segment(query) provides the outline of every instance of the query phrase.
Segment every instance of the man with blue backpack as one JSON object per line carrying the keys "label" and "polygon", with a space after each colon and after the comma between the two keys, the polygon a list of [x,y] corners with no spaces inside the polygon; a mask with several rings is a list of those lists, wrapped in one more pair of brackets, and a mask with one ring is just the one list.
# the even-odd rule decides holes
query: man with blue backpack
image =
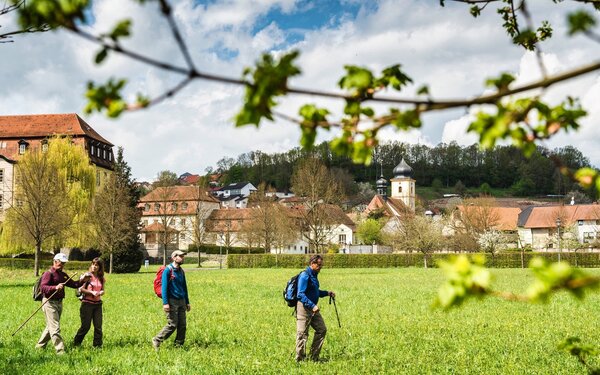
{"label": "man with blue backpack", "polygon": [[158,350],[162,342],[170,337],[176,330],[175,346],[181,346],[184,344],[186,332],[186,314],[191,308],[188,295],[187,285],[184,272],[181,266],[184,262],[185,252],[176,249],[171,255],[173,262],[165,267],[161,275],[161,284],[160,286],[163,310],[166,313],[167,323],[164,327],[152,340],[152,344],[155,350]]}
{"label": "man with blue backpack", "polygon": [[305,349],[308,338],[308,331],[309,327],[313,328],[315,332],[310,351],[310,359],[313,361],[319,361],[319,356],[325,337],[327,330],[324,320],[321,314],[318,305],[319,298],[329,296],[335,299],[335,295],[334,291],[320,290],[319,287],[318,275],[323,265],[323,257],[317,254],[310,258],[308,267],[298,276],[297,302],[296,319],[297,323],[296,348],[296,361],[299,362],[305,360]]}

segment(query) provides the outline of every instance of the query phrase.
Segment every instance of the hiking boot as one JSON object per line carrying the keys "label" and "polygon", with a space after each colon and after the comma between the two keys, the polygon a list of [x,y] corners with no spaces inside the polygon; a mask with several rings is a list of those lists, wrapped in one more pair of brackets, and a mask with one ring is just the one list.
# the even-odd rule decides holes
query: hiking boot
{"label": "hiking boot", "polygon": [[152,340],[152,346],[154,349],[154,350],[158,352],[159,351],[160,343],[161,342],[157,341],[154,337]]}

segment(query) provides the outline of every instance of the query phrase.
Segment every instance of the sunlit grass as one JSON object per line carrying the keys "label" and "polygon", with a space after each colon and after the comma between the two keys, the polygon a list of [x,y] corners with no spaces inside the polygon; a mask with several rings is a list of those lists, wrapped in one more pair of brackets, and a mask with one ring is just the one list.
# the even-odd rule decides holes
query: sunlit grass
{"label": "sunlit grass", "polygon": [[[324,269],[320,277],[322,287],[336,290],[342,328],[338,327],[333,306],[324,298],[321,303],[328,333],[322,355],[330,360],[322,364],[304,363],[298,366],[293,360],[295,324],[291,309],[282,302],[281,291],[294,270],[190,270],[186,272],[191,296],[192,310],[189,314],[187,340],[183,349],[172,348],[172,338],[165,343],[158,354],[152,350],[150,339],[165,323],[160,301],[153,293],[154,267],[146,272],[128,275],[109,275],[104,308],[104,348],[98,351],[91,347],[92,332],[88,333],[82,349],[74,349],[69,345],[79,325],[79,303],[72,290],[68,290],[62,321],[62,332],[67,344],[67,355],[58,358],[50,347],[42,352],[33,348],[44,326],[43,317],[39,312],[17,336],[10,335],[40,304],[31,300],[31,286],[35,280],[30,271],[0,271],[0,374],[87,373],[102,374],[192,373],[205,374],[228,373],[280,374],[295,373],[440,373],[503,374],[510,373],[571,374],[585,372],[575,359],[556,348],[559,341],[568,336],[578,336],[586,342],[600,347],[597,313],[600,309],[600,294],[592,294],[581,303],[562,293],[545,306],[511,303],[492,299],[469,303],[461,309],[445,312],[429,309],[443,276],[438,269]],[[493,270],[500,288],[518,292],[522,291],[532,278],[526,270]]]}

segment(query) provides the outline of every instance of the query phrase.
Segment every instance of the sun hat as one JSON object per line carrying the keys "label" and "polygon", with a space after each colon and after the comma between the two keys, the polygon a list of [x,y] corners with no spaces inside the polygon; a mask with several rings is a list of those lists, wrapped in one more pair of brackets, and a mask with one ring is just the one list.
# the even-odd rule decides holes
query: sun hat
{"label": "sun hat", "polygon": [[171,258],[173,258],[177,256],[182,256],[186,255],[186,252],[179,250],[175,250],[177,251],[173,251],[171,255]]}
{"label": "sun hat", "polygon": [[57,253],[54,257],[53,259],[56,260],[61,261],[59,262],[64,263],[68,262],[68,258],[66,254],[62,253]]}

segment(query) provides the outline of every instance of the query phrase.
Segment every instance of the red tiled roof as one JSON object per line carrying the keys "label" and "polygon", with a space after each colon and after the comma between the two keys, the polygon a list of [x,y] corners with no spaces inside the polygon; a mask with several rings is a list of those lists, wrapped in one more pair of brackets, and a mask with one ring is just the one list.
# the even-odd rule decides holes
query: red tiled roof
{"label": "red tiled roof", "polygon": [[526,228],[556,228],[556,220],[559,216],[562,221],[561,226],[569,226],[579,220],[600,220],[600,205],[591,204],[589,205],[578,205],[556,206],[549,206],[533,207],[532,211],[527,220],[524,226]]}
{"label": "red tiled roof", "polygon": [[[171,202],[184,201],[195,201],[199,200],[202,201],[219,203],[219,200],[213,196],[204,189],[193,186],[172,186],[168,187],[158,187],[153,190],[140,199],[140,203],[155,202],[160,202],[167,201]],[[201,195],[198,195],[199,191]]]}
{"label": "red tiled roof", "polygon": [[[516,230],[517,228],[518,217],[521,211],[521,209],[517,207],[486,207],[481,209],[484,210],[489,209],[489,215],[494,222],[493,228],[499,230],[505,231]],[[461,205],[458,205],[457,208],[461,213],[465,210],[465,206]],[[476,209],[482,206],[468,206],[472,209]]]}
{"label": "red tiled roof", "polygon": [[[164,228],[165,228],[163,224],[156,222],[153,223],[141,229],[141,232],[164,232]],[[180,232],[174,228],[167,226],[167,232],[173,232],[171,233]]]}
{"label": "red tiled roof", "polygon": [[75,113],[67,114],[20,115],[8,116],[0,116],[0,139],[13,139],[20,138],[24,139],[31,138],[42,138],[55,135],[80,136],[85,136],[112,146],[114,145],[101,136],[88,124]]}

